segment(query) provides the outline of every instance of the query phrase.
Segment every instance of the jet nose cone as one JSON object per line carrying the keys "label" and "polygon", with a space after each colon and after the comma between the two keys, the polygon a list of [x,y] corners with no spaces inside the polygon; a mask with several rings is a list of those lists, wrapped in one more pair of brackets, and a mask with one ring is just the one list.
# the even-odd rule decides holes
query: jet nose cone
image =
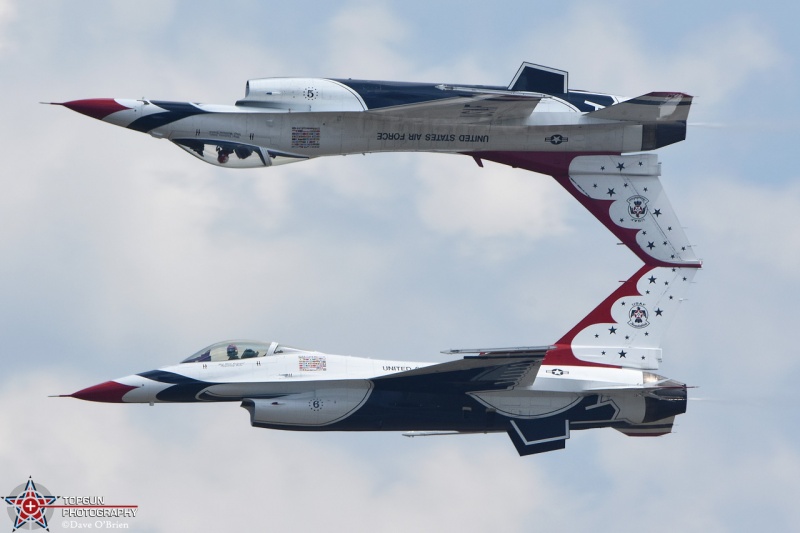
{"label": "jet nose cone", "polygon": [[61,105],[79,113],[86,115],[99,120],[103,120],[107,116],[117,112],[131,109],[121,104],[114,99],[106,98],[100,98],[98,99],[91,99],[77,100],[61,103],[54,103],[54,105]]}
{"label": "jet nose cone", "polygon": [[90,401],[114,403],[123,403],[122,397],[130,391],[138,387],[122,384],[115,381],[108,381],[103,383],[86,388],[69,395],[69,397]]}

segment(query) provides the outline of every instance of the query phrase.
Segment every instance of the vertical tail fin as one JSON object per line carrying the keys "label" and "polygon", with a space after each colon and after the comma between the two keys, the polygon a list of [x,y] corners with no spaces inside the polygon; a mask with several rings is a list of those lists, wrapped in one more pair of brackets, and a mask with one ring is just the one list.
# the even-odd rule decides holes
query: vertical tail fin
{"label": "vertical tail fin", "polygon": [[554,176],[558,182],[637,255],[646,263],[654,265],[687,266],[701,266],[660,183],[660,164],[656,154],[638,154],[627,156],[576,156],[569,165],[568,176]]}
{"label": "vertical tail fin", "polygon": [[660,342],[698,268],[694,267],[656,267],[645,265],[626,281],[556,343],[556,348],[548,352],[543,364],[550,365],[607,366],[655,370],[661,361]]}

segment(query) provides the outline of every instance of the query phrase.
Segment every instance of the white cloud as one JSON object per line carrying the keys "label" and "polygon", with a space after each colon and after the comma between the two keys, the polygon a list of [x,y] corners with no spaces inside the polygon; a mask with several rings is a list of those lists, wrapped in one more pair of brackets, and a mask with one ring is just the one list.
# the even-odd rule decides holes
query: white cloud
{"label": "white cloud", "polygon": [[[419,526],[476,530],[653,529],[719,530],[788,529],[799,520],[790,499],[798,474],[797,429],[789,412],[791,390],[793,312],[800,245],[788,221],[800,202],[799,188],[703,176],[677,204],[708,265],[668,336],[664,373],[702,386],[698,394],[722,397],[715,411],[691,403],[676,435],[652,440],[630,439],[610,430],[575,432],[563,452],[519,459],[506,435],[404,439],[395,434],[304,434],[252,429],[237,405],[143,406],[101,405],[43,396],[179,360],[208,342],[242,336],[277,340],[332,352],[438,358],[438,349],[483,344],[480,340],[550,342],[636,269],[635,259],[549,178],[489,163],[481,170],[469,158],[419,154],[348,156],[253,172],[226,172],[202,164],[170,145],[34,101],[118,95],[233,102],[248,77],[302,73],[375,78],[498,83],[493,64],[477,65],[471,43],[497,42],[480,53],[514,69],[522,58],[571,70],[573,85],[611,91],[687,90],[713,104],[742,89],[785,59],[776,43],[795,42],[774,20],[766,30],[746,16],[707,14],[689,30],[674,28],[674,47],[655,41],[633,11],[607,11],[584,2],[565,14],[562,6],[542,7],[529,35],[487,25],[485,39],[474,41],[453,32],[445,18],[425,54],[407,52],[420,14],[398,3],[349,4],[328,21],[303,4],[296,19],[270,20],[271,8],[252,8],[234,24],[222,23],[215,5],[198,4],[211,21],[200,28],[172,8],[150,27],[151,10],[127,26],[122,3],[107,10],[109,25],[95,24],[85,39],[74,19],[39,10],[44,2],[9,3],[0,3],[0,58],[8,75],[0,136],[8,153],[0,180],[0,285],[4,376],[0,385],[0,424],[9,431],[0,442],[1,480],[8,490],[31,475],[58,492],[94,494],[141,505],[141,529],[160,531],[270,527],[279,530],[352,528],[353,516],[391,531]],[[784,174],[792,164],[784,153],[753,153],[746,133],[720,129],[703,158],[731,150],[764,163],[763,176]],[[314,53],[298,54],[264,22],[292,26]],[[437,58],[443,42],[464,47],[447,65]],[[792,119],[793,107],[777,105],[763,120]],[[90,12],[79,4],[62,11],[78,18]],[[660,10],[639,6],[650,21]],[[140,38],[151,27],[156,39]]]}
{"label": "white cloud", "polygon": [[7,50],[12,50],[12,45],[8,42],[7,26],[13,23],[17,16],[17,7],[14,0],[0,0],[0,57],[5,54]]}
{"label": "white cloud", "polygon": [[542,51],[544,58],[554,66],[571,70],[570,87],[609,92],[631,97],[651,91],[678,90],[701,97],[703,104],[714,105],[722,103],[757,75],[775,71],[787,57],[758,16],[723,13],[721,17],[691,33],[680,31],[675,33],[670,47],[659,46],[648,39],[647,27],[656,21],[636,15],[636,9],[610,14],[608,6],[584,3],[570,8],[566,30],[562,24],[549,25],[533,36],[529,48],[537,49],[536,43],[550,42],[559,44]]}
{"label": "white cloud", "polygon": [[687,204],[710,246],[713,242],[718,259],[726,263],[743,262],[760,265],[760,269],[776,271],[786,277],[793,278],[800,267],[800,233],[791,230],[785,221],[787,216],[800,210],[800,187],[795,180],[779,185],[756,184],[739,181],[734,177],[724,178],[706,176],[699,180]]}
{"label": "white cloud", "polygon": [[[302,180],[333,192],[327,199],[331,204],[336,204],[343,209],[352,209],[353,204],[359,210],[363,210],[377,217],[391,204],[397,204],[413,182],[412,165],[416,154],[392,153],[380,153],[376,154],[322,157],[288,167],[285,174],[291,182]],[[303,198],[294,198],[298,203],[303,204]]]}
{"label": "white cloud", "polygon": [[[758,513],[770,513],[780,509],[782,514],[773,525],[777,531],[796,523],[800,513],[791,502],[797,483],[796,476],[800,470],[800,455],[792,444],[785,441],[785,434],[765,433],[757,421],[748,422],[724,440],[719,434],[722,427],[737,417],[729,407],[702,405],[691,401],[688,413],[679,419],[674,434],[652,439],[642,445],[642,439],[626,437],[614,431],[604,430],[595,434],[598,451],[598,463],[603,466],[612,482],[605,485],[604,490],[610,500],[635,507],[639,516],[648,521],[648,529],[656,532],[680,530],[695,532],[745,530],[764,522]],[[673,511],[668,521],[654,519],[663,512],[665,501],[669,501]],[[759,434],[758,444],[754,446],[744,440],[751,431]],[[617,530],[637,532],[641,527],[631,522]],[[600,526],[614,523],[613,519],[598,517]]]}
{"label": "white cloud", "polygon": [[462,156],[457,161],[451,156],[418,156],[415,172],[421,187],[417,197],[419,216],[432,229],[443,234],[458,237],[489,239],[496,237],[513,237],[529,240],[558,237],[568,232],[567,217],[567,199],[555,182],[548,176],[526,172],[487,162],[484,168],[480,168],[467,158]]}
{"label": "white cloud", "polygon": [[412,70],[408,57],[402,53],[403,41],[409,34],[405,19],[392,9],[388,4],[381,2],[355,2],[345,6],[328,24],[328,68],[337,76],[345,76],[357,79],[404,79]]}

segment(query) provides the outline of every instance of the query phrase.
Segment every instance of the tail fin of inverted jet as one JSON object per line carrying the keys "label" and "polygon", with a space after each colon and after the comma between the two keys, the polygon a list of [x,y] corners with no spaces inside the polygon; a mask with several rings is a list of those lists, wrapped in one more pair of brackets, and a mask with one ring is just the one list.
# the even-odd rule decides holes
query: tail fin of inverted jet
{"label": "tail fin of inverted jet", "polygon": [[660,342],[698,268],[656,267],[645,265],[618,288],[556,343],[556,348],[547,352],[543,365],[605,366],[655,370],[661,361]]}
{"label": "tail fin of inverted jet", "polygon": [[624,244],[647,264],[655,266],[701,266],[688,240],[660,182],[661,167],[656,154],[613,155],[592,155],[550,154],[550,158],[539,155],[532,157],[527,153],[469,152],[480,163],[483,159],[550,175],[597,218]]}
{"label": "tail fin of inverted jet", "polygon": [[637,154],[628,156],[600,155],[575,157],[569,165],[568,175],[554,176],[557,181],[625,244],[647,264],[668,266],[701,266],[664,191],[659,178],[661,169],[657,154]]}

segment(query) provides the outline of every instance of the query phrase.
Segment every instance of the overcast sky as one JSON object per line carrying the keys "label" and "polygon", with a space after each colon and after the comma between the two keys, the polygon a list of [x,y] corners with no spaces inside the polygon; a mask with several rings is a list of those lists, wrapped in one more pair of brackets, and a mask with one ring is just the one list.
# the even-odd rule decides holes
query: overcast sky
{"label": "overcast sky", "polygon": [[[139,516],[129,524],[138,531],[356,530],[567,531],[788,531],[800,524],[800,417],[792,406],[800,365],[796,345],[800,234],[791,218],[800,210],[798,67],[800,6],[783,2],[779,9],[746,2],[504,2],[500,8],[461,2],[336,2],[80,1],[0,0],[0,137],[5,155],[0,178],[0,428],[0,492],[8,492],[31,476],[59,495],[104,495],[107,503],[140,505]],[[666,336],[661,374],[698,386],[671,436],[635,440],[610,429],[574,432],[565,450],[520,459],[506,434],[408,439],[396,434],[295,433],[250,428],[248,414],[236,405],[108,405],[53,398],[106,380],[178,362],[209,343],[232,338],[263,339],[331,353],[443,362],[442,349],[478,346],[542,345],[557,340],[641,263],[549,177],[458,156],[402,154],[336,157],[262,170],[230,171],[203,164],[170,144],[37,102],[99,97],[152,98],[230,104],[243,96],[246,79],[273,76],[319,76],[506,85],[524,60],[570,71],[570,87],[633,96],[651,91],[680,91],[695,95],[687,141],[659,150],[664,188],[705,266]]]}

